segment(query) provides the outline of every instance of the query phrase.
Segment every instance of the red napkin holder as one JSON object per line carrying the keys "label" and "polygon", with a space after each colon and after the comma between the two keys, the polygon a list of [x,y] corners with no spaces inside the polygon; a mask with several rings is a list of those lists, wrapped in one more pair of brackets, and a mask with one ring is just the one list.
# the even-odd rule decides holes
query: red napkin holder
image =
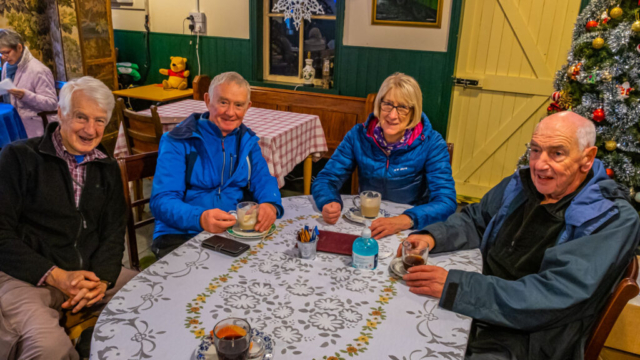
{"label": "red napkin holder", "polygon": [[319,238],[317,246],[317,251],[332,253],[351,256],[352,254],[353,242],[360,236],[348,234],[329,231],[320,230],[319,233],[320,238]]}

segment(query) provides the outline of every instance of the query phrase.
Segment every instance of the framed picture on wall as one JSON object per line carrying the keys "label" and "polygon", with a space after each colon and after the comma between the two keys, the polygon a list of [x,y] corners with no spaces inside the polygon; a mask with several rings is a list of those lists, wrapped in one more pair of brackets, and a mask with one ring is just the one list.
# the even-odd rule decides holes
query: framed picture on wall
{"label": "framed picture on wall", "polygon": [[372,0],[372,24],[377,25],[410,26],[441,28],[442,10],[444,0]]}

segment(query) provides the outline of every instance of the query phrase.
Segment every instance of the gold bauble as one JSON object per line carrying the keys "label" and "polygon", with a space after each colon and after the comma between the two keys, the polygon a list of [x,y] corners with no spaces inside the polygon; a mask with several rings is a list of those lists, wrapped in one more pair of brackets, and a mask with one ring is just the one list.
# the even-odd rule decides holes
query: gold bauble
{"label": "gold bauble", "polygon": [[633,23],[631,29],[635,32],[640,32],[640,21],[637,21]]}
{"label": "gold bauble", "polygon": [[612,151],[616,150],[617,146],[617,142],[614,140],[610,140],[605,142],[605,146],[606,150],[611,151]]}
{"label": "gold bauble", "polygon": [[574,70],[575,70],[575,66],[571,65],[567,67],[567,75],[572,76],[573,76]]}
{"label": "gold bauble", "polygon": [[604,46],[605,42],[605,41],[603,38],[599,37],[595,39],[594,39],[592,43],[592,47],[595,49],[600,49]]}
{"label": "gold bauble", "polygon": [[620,7],[616,7],[612,9],[609,14],[611,18],[615,19],[619,17],[623,14],[623,11]]}
{"label": "gold bauble", "polygon": [[612,74],[608,71],[604,71],[602,74],[601,79],[606,82],[608,82],[612,81]]}

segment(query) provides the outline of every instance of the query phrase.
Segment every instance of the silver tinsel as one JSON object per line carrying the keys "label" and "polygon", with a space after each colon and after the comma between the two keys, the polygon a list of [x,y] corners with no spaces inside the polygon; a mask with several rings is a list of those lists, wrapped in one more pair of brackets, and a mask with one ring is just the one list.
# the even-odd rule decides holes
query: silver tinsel
{"label": "silver tinsel", "polygon": [[612,29],[606,32],[604,36],[605,41],[608,46],[613,53],[616,53],[621,50],[626,50],[628,44],[631,38],[634,33],[631,29],[631,22],[624,22]]}
{"label": "silver tinsel", "polygon": [[601,159],[606,168],[611,168],[614,172],[616,181],[627,184],[633,186],[638,186],[638,175],[640,174],[639,170],[635,167],[630,159],[626,155],[621,154],[616,158],[610,154],[605,154]]}

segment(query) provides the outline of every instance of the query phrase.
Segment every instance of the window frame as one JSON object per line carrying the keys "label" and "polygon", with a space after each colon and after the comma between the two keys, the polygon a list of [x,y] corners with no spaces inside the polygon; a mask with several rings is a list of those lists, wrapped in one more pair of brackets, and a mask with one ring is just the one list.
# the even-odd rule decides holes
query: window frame
{"label": "window frame", "polygon": [[[270,18],[284,18],[284,13],[271,13],[270,0],[263,0],[263,11],[262,15],[263,29],[262,28],[263,37],[262,41],[263,47],[262,75],[264,81],[272,81],[300,85],[304,83],[302,71],[304,67],[304,32],[306,19],[302,19],[299,30],[298,55],[298,76],[274,75],[270,74],[270,44]],[[336,28],[336,38],[338,34],[338,15],[336,10],[336,15],[312,15],[310,19],[327,20],[334,20]],[[322,79],[315,78],[313,82],[315,87],[322,87]]]}

